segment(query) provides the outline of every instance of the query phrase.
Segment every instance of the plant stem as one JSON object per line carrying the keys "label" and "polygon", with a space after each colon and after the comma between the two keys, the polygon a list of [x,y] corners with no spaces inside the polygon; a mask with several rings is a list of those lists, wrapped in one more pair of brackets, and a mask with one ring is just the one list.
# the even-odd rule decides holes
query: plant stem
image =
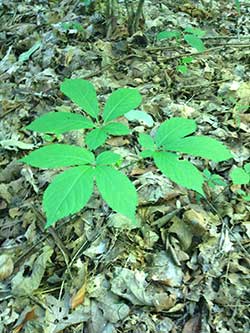
{"label": "plant stem", "polygon": [[144,3],[145,0],[139,0],[139,1],[136,12],[134,15],[132,23],[132,25],[131,29],[132,29],[131,33],[133,34],[137,31],[139,23],[140,18],[142,14],[142,11]]}

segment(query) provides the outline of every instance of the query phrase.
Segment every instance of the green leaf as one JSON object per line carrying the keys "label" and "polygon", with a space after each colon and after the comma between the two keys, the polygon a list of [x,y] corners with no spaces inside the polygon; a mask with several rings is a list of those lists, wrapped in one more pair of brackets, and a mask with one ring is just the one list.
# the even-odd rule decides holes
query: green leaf
{"label": "green leaf", "polygon": [[237,11],[240,16],[241,12],[241,5],[239,0],[235,0],[235,2],[234,0]]}
{"label": "green leaf", "polygon": [[211,176],[211,181],[215,184],[221,186],[226,186],[227,184],[223,179],[221,176],[214,174]]}
{"label": "green leaf", "polygon": [[143,158],[149,158],[153,156],[154,152],[155,151],[147,149],[145,150],[144,150],[138,154]]}
{"label": "green leaf", "polygon": [[220,142],[213,138],[208,137],[204,136],[192,136],[181,139],[178,139],[164,145],[164,148],[168,150],[190,154],[194,156],[202,157],[203,158],[210,159],[215,162],[220,162],[232,158],[231,154],[227,147],[226,147]]}
{"label": "green leaf", "polygon": [[41,136],[43,140],[48,142],[52,142],[54,139],[53,135],[47,134],[42,134]]}
{"label": "green leaf", "polygon": [[244,170],[250,175],[250,163],[246,163],[244,166]]}
{"label": "green leaf", "polygon": [[97,98],[95,89],[91,82],[81,79],[65,79],[63,83],[61,84],[60,88],[61,92],[65,94],[68,97],[82,109],[91,116],[96,119],[98,115],[99,111]]}
{"label": "green leaf", "polygon": [[103,198],[106,202],[113,210],[126,216],[134,220],[135,218],[135,212],[138,200],[136,190],[134,186],[130,180],[122,173],[110,166],[98,166],[95,173],[97,186]]}
{"label": "green leaf", "polygon": [[41,41],[37,41],[28,51],[24,52],[19,55],[18,61],[23,62],[28,60],[33,53],[39,49],[42,44],[42,42]]}
{"label": "green leaf", "polygon": [[81,0],[81,2],[83,2],[85,6],[89,6],[93,0]]}
{"label": "green leaf", "polygon": [[199,52],[203,52],[205,49],[205,47],[201,39],[198,37],[194,35],[186,34],[185,36],[184,34],[184,39],[190,46],[194,48]]}
{"label": "green leaf", "polygon": [[155,146],[153,138],[149,135],[144,133],[140,133],[139,135],[139,139],[138,140],[140,144],[143,148],[145,148],[149,150],[154,150],[154,146]]}
{"label": "green leaf", "polygon": [[107,122],[116,118],[139,106],[142,100],[142,98],[138,90],[137,89],[129,88],[122,88],[113,92],[108,99],[105,105],[103,114],[103,118],[104,122]]}
{"label": "green leaf", "polygon": [[166,145],[176,141],[179,137],[180,138],[184,137],[196,131],[196,124],[194,120],[190,119],[182,118],[178,117],[174,117],[162,123],[158,129],[155,137],[155,141],[158,147]]}
{"label": "green leaf", "polygon": [[248,195],[243,196],[243,199],[247,201],[250,201],[250,194],[246,194]]}
{"label": "green leaf", "polygon": [[92,167],[86,166],[80,166],[69,169],[58,175],[54,178],[52,182],[47,188],[44,193],[43,200],[43,208],[46,214],[47,220],[46,227],[50,226],[60,219],[70,215],[76,213],[83,208],[88,201],[93,191],[93,185],[94,171]]}
{"label": "green leaf", "polygon": [[93,122],[85,117],[79,114],[64,112],[50,112],[43,115],[35,120],[30,124],[26,128],[26,129],[34,131],[41,133],[51,133],[60,134],[64,133],[68,131],[89,128],[93,128],[94,126]]}
{"label": "green leaf", "polygon": [[185,65],[178,65],[177,67],[176,65],[176,70],[183,74],[187,73],[188,71],[188,67]]}
{"label": "green leaf", "polygon": [[210,179],[210,178],[212,175],[210,171],[206,168],[206,169],[203,170],[203,173],[206,178],[206,179]]}
{"label": "green leaf", "polygon": [[186,32],[190,34],[194,35],[198,37],[203,37],[206,33],[206,31],[196,28],[189,27],[185,29],[184,32]]}
{"label": "green leaf", "polygon": [[32,152],[23,158],[18,161],[20,161],[35,167],[46,168],[53,168],[69,166],[80,165],[91,163],[93,163],[95,160],[93,153],[89,152],[87,149],[76,146],[64,144],[52,144],[40,148]]}
{"label": "green leaf", "polygon": [[117,163],[121,158],[122,157],[118,154],[112,152],[106,151],[98,155],[96,159],[96,164],[98,165],[102,165],[104,164],[109,165]]}
{"label": "green leaf", "polygon": [[104,144],[107,138],[107,134],[105,132],[102,128],[96,128],[87,134],[85,138],[85,142],[89,148],[89,149],[94,150],[103,144]]}
{"label": "green leaf", "polygon": [[237,167],[230,172],[230,176],[233,182],[233,184],[243,185],[244,184],[248,184],[250,180],[250,176],[249,175],[243,168]]}
{"label": "green leaf", "polygon": [[169,39],[174,38],[178,39],[180,36],[180,32],[173,30],[169,31],[163,31],[158,33],[156,37],[157,40],[160,41],[158,40]]}
{"label": "green leaf", "polygon": [[104,126],[103,129],[106,133],[114,136],[121,135],[126,135],[130,134],[130,129],[125,125],[120,123],[114,122],[112,123],[110,123]]}
{"label": "green leaf", "polygon": [[66,31],[72,30],[76,30],[77,32],[81,32],[85,30],[83,29],[82,25],[78,22],[63,22],[62,24],[61,22],[61,27]]}
{"label": "green leaf", "polygon": [[181,61],[183,64],[187,64],[192,62],[194,59],[193,57],[185,57],[181,59]]}
{"label": "green leaf", "polygon": [[202,175],[198,169],[193,165],[189,162],[184,160],[179,160],[177,155],[172,153],[164,152],[155,152],[153,156],[155,164],[160,170],[163,174],[176,183],[189,189],[194,190],[203,195],[205,195],[203,191],[202,186],[204,180]]}
{"label": "green leaf", "polygon": [[151,127],[153,126],[154,122],[153,118],[147,113],[143,111],[136,110],[132,110],[130,111],[124,115],[129,121],[137,121],[141,124],[146,126]]}

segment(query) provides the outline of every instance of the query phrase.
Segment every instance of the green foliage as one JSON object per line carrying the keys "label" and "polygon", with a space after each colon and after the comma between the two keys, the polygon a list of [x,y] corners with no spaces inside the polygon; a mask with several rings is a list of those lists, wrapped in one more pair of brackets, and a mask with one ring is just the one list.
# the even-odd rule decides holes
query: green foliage
{"label": "green foliage", "polygon": [[204,193],[202,187],[203,181],[203,177],[199,170],[188,161],[184,160],[180,160],[177,155],[169,152],[162,151],[160,152],[154,152],[153,157],[155,163],[162,173],[169,178],[174,182],[189,189],[194,190],[203,195]]}
{"label": "green foliage", "polygon": [[[53,133],[60,135],[68,131],[79,129],[91,129],[85,136],[85,142],[89,149],[66,144],[50,143],[32,152],[20,160],[21,161],[35,167],[46,168],[55,168],[70,167],[56,176],[44,193],[43,200],[43,206],[47,219],[46,227],[50,226],[60,219],[77,212],[86,205],[92,194],[95,183],[103,199],[114,210],[128,217],[133,224],[137,225],[135,213],[138,200],[136,190],[129,178],[115,168],[122,162],[121,156],[111,151],[103,151],[96,156],[92,151],[104,144],[109,135],[126,135],[130,133],[129,128],[122,124],[114,121],[114,119],[136,108],[141,102],[141,96],[136,89],[124,88],[114,91],[108,99],[101,115],[95,90],[90,82],[79,79],[66,79],[61,86],[61,91],[82,109],[88,116],[61,111],[47,113],[34,121],[26,128],[42,133]],[[149,134],[140,133],[138,140],[143,149],[140,155],[144,158],[151,158],[162,173],[178,184],[204,195],[203,188],[204,176],[192,163],[182,157],[182,153],[210,159],[217,162],[231,158],[231,154],[228,149],[215,139],[204,136],[193,136],[197,126],[194,120],[176,117],[161,123],[153,139]],[[245,166],[249,172],[249,165]],[[142,113],[145,121],[145,114]]]}
{"label": "green foliage", "polygon": [[107,138],[107,134],[105,132],[102,128],[97,128],[87,134],[85,138],[85,142],[89,148],[89,149],[94,150],[104,144]]}
{"label": "green foliage", "polygon": [[157,40],[159,41],[165,39],[170,39],[175,38],[173,39],[179,40],[181,36],[181,33],[180,32],[175,30],[170,30],[172,31],[163,31],[158,33],[157,36]]}
{"label": "green foliage", "polygon": [[58,175],[54,178],[52,183],[48,186],[44,193],[43,200],[43,208],[46,214],[47,220],[46,227],[53,225],[56,221],[69,215],[78,212],[81,208],[85,206],[91,196],[93,191],[94,171],[90,166],[82,166],[75,167],[67,170]]}
{"label": "green foliage", "polygon": [[240,15],[241,14],[241,10],[240,1],[239,0],[235,0],[234,2],[238,13]]}
{"label": "green foliage", "polygon": [[203,195],[204,195],[202,187],[204,180],[203,176],[198,169],[186,160],[180,160],[178,154],[168,152],[173,151],[179,153],[183,153],[205,158],[218,162],[226,160],[232,157],[230,151],[221,143],[215,139],[204,136],[188,136],[196,130],[196,124],[194,120],[176,117],[164,122],[158,129],[154,139],[157,149],[153,148],[153,143],[148,138],[140,136],[139,141],[146,149],[141,155],[143,158],[152,156],[156,165],[160,170],[165,175],[175,182],[190,189],[192,189]]}
{"label": "green foliage", "polygon": [[95,119],[97,119],[99,112],[98,102],[95,89],[93,85],[89,81],[80,79],[67,79],[61,84],[60,89],[62,93],[63,93],[68,97],[83,110],[88,114]]}
{"label": "green foliage", "polygon": [[184,40],[193,48],[194,48],[199,52],[203,52],[205,49],[205,47],[201,39],[198,37],[194,35],[189,34],[185,34],[184,36]]}
{"label": "green foliage", "polygon": [[32,166],[44,168],[51,168],[69,166],[78,166],[69,169],[56,176],[45,192],[43,198],[43,207],[47,217],[46,227],[50,226],[60,219],[69,215],[77,212],[85,206],[92,194],[94,181],[96,179],[97,186],[103,198],[112,209],[127,216],[135,223],[135,208],[137,204],[137,195],[135,187],[126,176],[112,166],[121,160],[120,155],[109,151],[105,151],[98,155],[96,161],[93,153],[85,149],[80,147],[61,144],[54,144],[40,148],[31,153],[20,161],[24,162]]}
{"label": "green foliage", "polygon": [[[243,168],[239,167],[234,167],[230,173],[230,176],[234,185],[244,185],[246,186],[250,184],[250,163],[246,163]],[[249,201],[250,201],[250,195],[249,191],[248,193],[241,189],[240,188],[237,192],[244,200]]]}
{"label": "green foliage", "polygon": [[227,184],[223,179],[222,177],[216,174],[212,174],[208,169],[205,169],[203,172],[204,175],[207,183],[209,187],[211,187],[213,190],[217,185],[220,186],[226,186]]}
{"label": "green foliage", "polygon": [[61,85],[61,91],[90,116],[94,119],[95,125],[90,119],[84,128],[98,127],[86,135],[85,141],[89,148],[89,149],[94,150],[101,146],[105,142],[109,135],[126,135],[130,133],[129,128],[122,124],[113,122],[111,121],[118,117],[139,106],[141,102],[142,98],[138,90],[131,88],[122,88],[115,91],[110,95],[104,107],[104,112],[100,115],[96,93],[94,86],[88,81],[80,79],[66,79]]}
{"label": "green foliage", "polygon": [[117,123],[113,122],[104,126],[103,129],[106,133],[114,136],[125,135],[131,134],[130,133],[130,131],[128,127],[127,126],[120,123]]}
{"label": "green foliage", "polygon": [[191,57],[185,57],[181,59],[181,61],[183,64],[187,64],[192,62],[194,59],[194,58],[190,56]]}
{"label": "green foliage", "polygon": [[188,68],[187,64],[191,63],[192,62],[194,58],[192,57],[185,57],[180,60],[180,64],[177,66],[176,67],[177,71],[182,72],[180,73],[184,74],[188,72]]}
{"label": "green foliage", "polygon": [[42,41],[38,40],[40,41],[38,41],[27,51],[20,54],[18,58],[18,61],[21,62],[27,61],[33,53],[37,51],[41,46],[42,45]]}
{"label": "green foliage", "polygon": [[168,120],[162,123],[158,129],[158,130],[155,137],[155,141],[158,147],[169,145],[172,143],[176,142],[176,140],[180,139],[195,132],[197,127],[195,121],[191,119],[184,119],[179,117],[175,117]]}
{"label": "green foliage", "polygon": [[121,156],[118,154],[114,153],[110,151],[105,151],[103,152],[97,156],[96,161],[96,165],[110,165],[118,163],[121,159]]}
{"label": "green foliage", "polygon": [[75,114],[67,112],[50,112],[43,115],[34,121],[26,127],[28,130],[32,130],[41,133],[49,133],[62,134],[69,131],[73,130],[93,128],[95,124],[91,120],[79,114]]}
{"label": "green foliage", "polygon": [[215,162],[220,162],[228,159],[232,157],[229,151],[223,144],[216,140],[212,138],[204,136],[191,136],[189,137],[183,138],[179,140],[178,139],[174,142],[169,143],[164,146],[165,149],[172,151],[180,152],[203,158],[209,159]]}
{"label": "green foliage", "polygon": [[126,113],[133,109],[137,107],[141,104],[142,98],[140,94],[136,89],[126,88],[122,88],[113,92],[109,98],[108,99],[105,105],[103,115],[103,119],[105,123],[125,114]]}
{"label": "green foliage", "polygon": [[85,136],[85,141],[90,150],[95,150],[103,144],[110,135],[126,135],[130,134],[129,128],[121,123],[115,122],[113,120],[139,106],[141,102],[142,98],[138,90],[131,88],[122,88],[117,90],[112,93],[105,104],[103,114],[100,114],[96,92],[94,86],[89,81],[80,79],[67,79],[60,85],[60,90],[93,119],[88,118],[80,114],[75,114],[68,112],[58,111],[60,112],[50,112],[40,117],[31,123],[26,129],[31,130],[41,133],[47,133],[62,134],[71,130],[95,128]]}
{"label": "green foliage", "polygon": [[142,133],[139,134],[139,138],[138,140],[140,144],[143,148],[145,148],[149,150],[154,150],[155,146],[154,140],[153,139],[150,135]]}
{"label": "green foliage", "polygon": [[62,28],[66,31],[66,32],[72,30],[76,30],[78,32],[83,32],[84,30],[82,26],[79,22],[65,22],[61,23]]}
{"label": "green foliage", "polygon": [[159,41],[166,39],[175,39],[178,43],[182,40],[184,40],[187,44],[193,48],[195,48],[198,52],[202,52],[206,49],[203,43],[201,38],[205,35],[205,31],[202,30],[197,28],[188,27],[181,32],[175,30],[165,31],[159,32],[155,38]]}
{"label": "green foliage", "polygon": [[50,144],[52,145],[45,146],[36,150],[32,152],[28,155],[20,160],[21,161],[35,167],[46,168],[56,168],[70,166],[86,164],[90,164],[94,162],[94,157],[93,153],[89,152],[87,149],[76,146],[63,144]]}
{"label": "green foliage", "polygon": [[245,168],[236,167],[230,172],[230,176],[232,180],[233,184],[238,185],[245,185],[249,184],[250,180],[250,163],[248,163],[243,167]]}
{"label": "green foliage", "polygon": [[95,170],[96,182],[98,188],[103,198],[112,209],[126,216],[135,221],[135,212],[138,200],[136,190],[134,186],[128,178],[123,174],[110,166],[97,166]]}
{"label": "green foliage", "polygon": [[[94,179],[104,199],[110,207],[120,213],[125,215],[135,222],[135,210],[137,203],[137,196],[136,189],[127,177],[112,166],[121,162],[121,156],[107,150],[98,155],[96,159],[93,153],[85,148],[63,144],[50,144],[32,152],[20,161],[35,167],[49,168],[74,167],[59,174],[47,188],[43,198],[43,207],[47,217],[46,227],[50,226],[58,220],[80,210],[88,201],[93,191]],[[88,118],[80,114],[75,114],[68,112],[49,112],[34,121],[26,128],[41,133],[52,133],[59,135],[72,130],[83,129],[93,129],[85,135],[85,142],[90,150],[94,150],[104,144],[109,135],[126,135],[130,133],[128,126],[112,121],[136,107],[141,103],[141,95],[136,89],[128,88],[118,89],[111,94],[105,105],[103,114],[100,115],[96,93],[93,85],[88,81],[80,79],[66,79],[61,85],[60,90],[93,119]]]}
{"label": "green foliage", "polygon": [[184,32],[195,36],[198,37],[203,38],[201,37],[205,36],[206,32],[200,29],[191,27],[186,27],[188,28],[185,28]]}
{"label": "green foliage", "polygon": [[183,74],[187,73],[188,71],[188,67],[185,65],[179,65],[176,67],[177,71],[178,71]]}
{"label": "green foliage", "polygon": [[90,4],[95,0],[79,0],[83,3],[84,3],[85,6],[90,6]]}
{"label": "green foliage", "polygon": [[241,115],[243,113],[247,112],[247,111],[250,107],[250,105],[248,104],[241,104],[241,103],[237,101],[237,99],[231,96],[227,99],[232,103],[232,116],[235,121],[238,128],[240,128],[241,120],[240,114]]}

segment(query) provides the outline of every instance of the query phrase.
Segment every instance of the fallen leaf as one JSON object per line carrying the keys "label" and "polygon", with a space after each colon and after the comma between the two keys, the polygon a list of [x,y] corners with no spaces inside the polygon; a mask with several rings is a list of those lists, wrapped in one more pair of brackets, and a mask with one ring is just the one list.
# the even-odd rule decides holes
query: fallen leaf
{"label": "fallen leaf", "polygon": [[84,301],[85,296],[86,292],[86,287],[87,285],[86,280],[85,280],[82,286],[72,298],[71,301],[71,308],[74,309],[79,305],[83,303]]}
{"label": "fallen leaf", "polygon": [[2,281],[8,278],[12,273],[14,268],[14,264],[12,258],[11,259],[10,255],[4,254],[0,256],[0,281]]}
{"label": "fallen leaf", "polygon": [[201,331],[200,319],[200,315],[198,314],[191,318],[185,323],[182,333],[200,333]]}
{"label": "fallen leaf", "polygon": [[34,307],[31,311],[27,312],[23,320],[19,325],[15,327],[12,333],[17,333],[21,331],[24,326],[26,322],[32,320],[36,318],[35,309]]}

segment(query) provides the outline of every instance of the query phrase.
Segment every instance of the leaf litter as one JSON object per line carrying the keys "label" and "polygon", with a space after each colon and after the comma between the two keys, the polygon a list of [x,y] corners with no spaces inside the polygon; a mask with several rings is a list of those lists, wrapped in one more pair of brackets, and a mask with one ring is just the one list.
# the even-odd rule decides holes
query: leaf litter
{"label": "leaf litter", "polygon": [[[169,181],[149,165],[135,164],[134,156],[138,145],[125,137],[110,139],[107,144],[109,149],[119,154],[130,164],[125,171],[133,178],[138,191],[140,228],[128,228],[129,221],[121,221],[119,214],[111,214],[96,192],[82,212],[61,222],[48,233],[43,230],[43,216],[41,212],[41,191],[51,180],[55,172],[46,170],[39,174],[35,169],[25,170],[16,161],[24,156],[23,150],[31,150],[49,139],[27,131],[24,127],[39,116],[63,107],[68,112],[73,107],[59,92],[59,83],[69,77],[90,79],[96,88],[101,102],[105,102],[112,91],[122,87],[138,87],[144,98],[141,108],[120,119],[122,123],[130,122],[136,132],[155,135],[157,128],[168,117],[185,117],[197,120],[200,135],[209,134],[225,142],[233,153],[236,166],[241,167],[249,161],[249,32],[247,26],[249,7],[246,2],[240,2],[240,13],[234,2],[214,1],[175,3],[166,0],[160,4],[145,0],[144,18],[140,23],[140,32],[131,37],[127,35],[125,5],[120,1],[111,36],[107,38],[104,2],[90,1],[90,8],[82,1],[60,2],[2,1],[0,5],[1,19],[0,75],[1,79],[0,136],[0,332],[64,332],[109,333],[130,332],[191,333],[230,332],[245,333],[249,331],[249,267],[250,205],[238,193],[239,188],[246,190],[245,185],[232,186],[227,175],[233,166],[232,160],[216,165],[212,162],[192,160],[197,166],[221,177],[227,185],[215,184],[213,188],[206,186],[207,200],[202,199]],[[155,34],[164,30],[180,30],[191,26],[207,31],[203,40],[207,49],[203,54],[198,54],[184,75],[175,70],[179,57],[190,55],[189,46],[155,42]],[[82,133],[74,131],[61,138],[50,137],[52,141],[64,139],[64,143],[83,145]]]}

